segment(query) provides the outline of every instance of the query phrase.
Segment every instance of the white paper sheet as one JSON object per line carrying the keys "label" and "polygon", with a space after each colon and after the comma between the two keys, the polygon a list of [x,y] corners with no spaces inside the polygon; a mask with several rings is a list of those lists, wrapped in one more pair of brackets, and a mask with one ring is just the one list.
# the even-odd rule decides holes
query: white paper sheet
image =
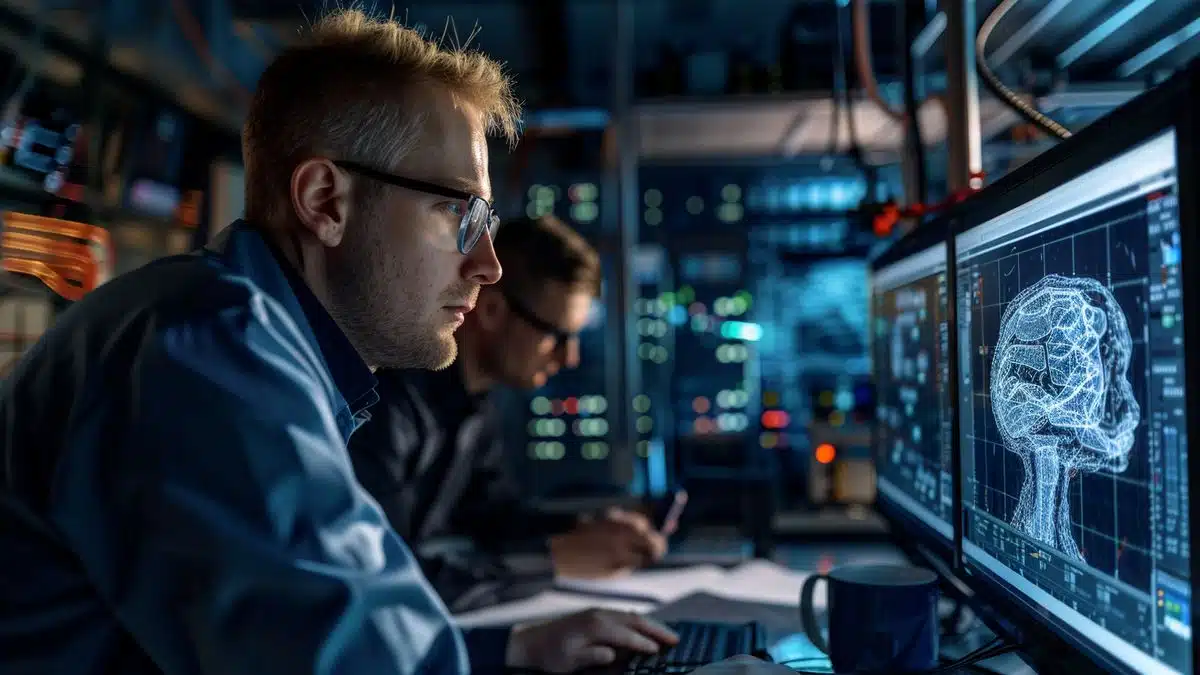
{"label": "white paper sheet", "polygon": [[646,613],[653,609],[653,604],[602,599],[553,591],[545,591],[533,597],[457,615],[454,619],[464,628],[511,625],[528,621],[553,618],[592,608],[599,608]]}
{"label": "white paper sheet", "polygon": [[[559,589],[543,592],[533,597],[459,615],[455,618],[465,627],[507,625],[537,619],[559,616],[595,607],[644,613],[655,610],[656,603],[634,601],[631,597],[652,598],[665,605],[699,592],[730,600],[798,608],[800,588],[810,573],[794,571],[767,560],[752,560],[728,571],[713,565],[704,565],[682,568],[637,571],[621,578],[602,580],[558,579]],[[825,584],[820,584],[813,597],[816,609],[823,609],[826,604]]]}
{"label": "white paper sheet", "polygon": [[716,565],[698,565],[684,568],[639,570],[622,577],[600,580],[588,580],[561,578],[556,581],[562,590],[576,589],[585,593],[622,595],[651,598],[661,603],[667,603],[692,593],[700,591],[712,592],[726,581],[727,572]]}
{"label": "white paper sheet", "polygon": [[[711,592],[718,596],[735,600],[799,607],[799,594],[804,581],[812,574],[789,569],[771,561],[759,559],[744,563],[725,573],[723,580]],[[826,602],[825,583],[818,585],[814,595],[814,606],[819,609],[825,607]]]}

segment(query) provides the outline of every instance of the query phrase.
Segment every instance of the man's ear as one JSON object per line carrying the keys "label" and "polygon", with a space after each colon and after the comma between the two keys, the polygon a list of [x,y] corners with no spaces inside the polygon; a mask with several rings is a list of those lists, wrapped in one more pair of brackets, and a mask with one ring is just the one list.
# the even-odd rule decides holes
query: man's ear
{"label": "man's ear", "polygon": [[351,182],[348,176],[331,161],[324,158],[310,158],[300,163],[291,174],[290,197],[293,208],[301,224],[326,247],[337,247],[344,236],[349,211]]}

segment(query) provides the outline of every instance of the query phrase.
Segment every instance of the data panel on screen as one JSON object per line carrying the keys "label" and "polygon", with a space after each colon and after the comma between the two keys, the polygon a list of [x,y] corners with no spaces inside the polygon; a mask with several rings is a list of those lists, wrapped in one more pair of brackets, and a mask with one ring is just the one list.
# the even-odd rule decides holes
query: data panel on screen
{"label": "data panel on screen", "polygon": [[918,520],[948,541],[953,537],[953,482],[950,435],[947,305],[946,245],[942,243],[880,269],[872,276],[872,356],[876,393],[876,428],[874,446],[880,496]]}
{"label": "data panel on screen", "polygon": [[1090,648],[1135,672],[1191,672],[1190,554],[1181,262],[1174,132],[1166,132],[1065,184],[957,237],[961,446],[963,454],[964,560],[970,569],[990,574]]}

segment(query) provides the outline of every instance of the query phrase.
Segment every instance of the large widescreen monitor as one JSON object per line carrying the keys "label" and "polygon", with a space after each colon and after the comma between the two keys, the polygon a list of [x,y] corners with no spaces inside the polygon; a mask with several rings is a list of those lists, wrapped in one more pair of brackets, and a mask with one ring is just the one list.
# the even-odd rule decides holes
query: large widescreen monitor
{"label": "large widescreen monitor", "polygon": [[962,561],[966,572],[984,589],[997,589],[1031,625],[1050,630],[1108,672],[1193,673],[1188,435],[1189,372],[1196,372],[1186,355],[1185,327],[1195,320],[1185,309],[1196,290],[1193,239],[1197,222],[1181,226],[1181,211],[1195,218],[1194,148],[1186,110],[1192,90],[1177,82],[1064,143],[1011,182],[999,184],[994,198],[981,197],[970,220],[955,238],[963,520]]}
{"label": "large widescreen monitor", "polygon": [[879,506],[906,529],[924,536],[942,553],[948,553],[954,542],[954,481],[951,438],[950,353],[946,230],[941,221],[936,221],[915,232],[873,264],[870,299],[871,351],[876,408],[873,442]]}

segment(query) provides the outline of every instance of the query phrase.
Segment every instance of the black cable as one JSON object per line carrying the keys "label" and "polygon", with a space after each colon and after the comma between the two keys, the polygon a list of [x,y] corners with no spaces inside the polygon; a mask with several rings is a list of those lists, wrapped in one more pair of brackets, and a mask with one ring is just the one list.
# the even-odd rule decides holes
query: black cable
{"label": "black cable", "polygon": [[910,47],[917,31],[915,30],[917,13],[913,11],[913,2],[901,0],[900,5],[901,17],[900,24],[903,76],[903,102],[905,113],[906,135],[909,141],[915,173],[912,177],[914,184],[913,195],[918,203],[924,203],[928,200],[927,170],[923,136],[918,115],[920,106],[917,99],[916,84],[918,77],[918,65]]}
{"label": "black cable", "polygon": [[850,144],[849,154],[857,164],[862,165],[861,150],[858,141],[853,102],[850,90],[845,55],[845,19],[840,0],[834,0],[836,23],[835,65],[835,99],[840,98],[839,104],[845,108],[847,128]]}
{"label": "black cable", "polygon": [[[840,22],[838,22],[839,33],[836,39],[833,57],[833,63],[832,84],[830,92],[830,99],[832,114],[830,136],[827,148],[827,155],[839,155],[840,126],[841,122],[841,91],[846,88],[845,75],[844,55],[841,48]],[[834,8],[840,18],[840,8],[838,4],[838,0],[834,0]]]}
{"label": "black cable", "polygon": [[847,128],[850,144],[848,155],[856,167],[862,172],[866,190],[867,200],[873,200],[877,192],[876,185],[878,174],[877,168],[867,163],[858,138],[853,99],[850,89],[845,54],[846,45],[845,36],[847,27],[845,13],[839,1],[835,0],[836,23],[835,80],[840,83],[841,104],[845,107],[847,118]]}
{"label": "black cable", "polygon": [[963,668],[970,668],[983,661],[1016,651],[1018,646],[995,641],[992,646],[986,646],[972,652],[957,660],[944,664],[931,673],[951,673]]}
{"label": "black cable", "polygon": [[977,71],[990,91],[1028,122],[1057,138],[1064,139],[1071,137],[1071,131],[1024,101],[1016,93],[1009,89],[994,75],[986,61],[986,44],[994,28],[1015,4],[1019,0],[1002,0],[989,14],[982,24],[976,37],[976,50],[975,59]]}

